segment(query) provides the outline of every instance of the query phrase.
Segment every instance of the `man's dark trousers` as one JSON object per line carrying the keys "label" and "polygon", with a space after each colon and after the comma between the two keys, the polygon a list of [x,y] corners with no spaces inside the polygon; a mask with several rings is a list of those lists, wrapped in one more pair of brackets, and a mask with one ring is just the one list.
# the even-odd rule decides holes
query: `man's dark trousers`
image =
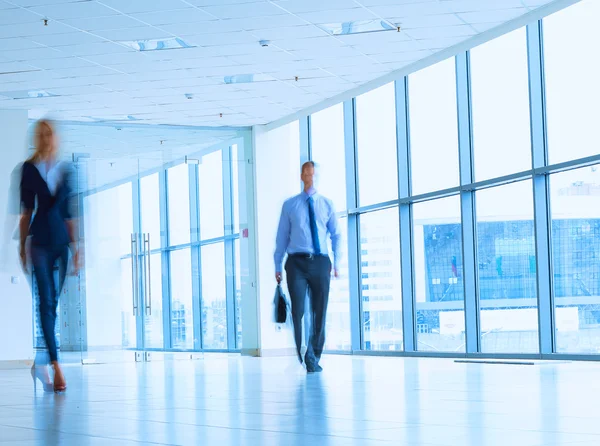
{"label": "man's dark trousers", "polygon": [[310,306],[310,334],[305,357],[307,370],[317,366],[324,348],[326,317],[330,286],[332,264],[330,258],[324,255],[298,254],[290,254],[285,265],[288,288],[290,294],[295,341],[300,362],[302,362],[301,350],[302,344],[302,319],[304,315],[306,294],[309,290]]}

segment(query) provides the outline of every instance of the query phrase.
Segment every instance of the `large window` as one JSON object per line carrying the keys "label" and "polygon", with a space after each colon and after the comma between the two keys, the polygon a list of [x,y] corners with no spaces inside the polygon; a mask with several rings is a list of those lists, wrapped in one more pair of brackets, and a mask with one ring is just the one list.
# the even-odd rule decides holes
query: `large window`
{"label": "large window", "polygon": [[169,226],[169,241],[170,245],[176,245],[190,243],[190,209],[189,186],[189,166],[186,164],[181,164],[167,170],[168,185],[168,204]]}
{"label": "large window", "polygon": [[150,237],[150,245],[151,249],[161,248],[160,211],[159,174],[155,173],[141,178],[140,183],[140,198],[141,210],[140,208],[142,232],[146,234]]}
{"label": "large window", "polygon": [[346,177],[344,131],[344,119],[343,104],[339,104],[314,114],[311,117],[311,136],[312,158],[318,165],[316,187],[321,193],[332,200],[337,211],[346,210]]}
{"label": "large window", "polygon": [[243,157],[240,159],[243,154],[239,153],[238,144],[231,145],[231,160],[232,192],[232,206],[233,232],[238,234],[240,225],[239,204],[239,165],[243,165]]}
{"label": "large window", "polygon": [[199,166],[198,176],[200,204],[200,234],[202,240],[217,238],[224,235],[223,185],[222,156],[222,151],[214,151],[202,157],[202,162]]}
{"label": "large window", "polygon": [[524,181],[476,192],[478,291],[480,310],[480,325],[482,353],[535,353],[539,351],[536,278],[536,257],[533,215],[533,194],[531,181]]}
{"label": "large window", "polygon": [[471,79],[475,177],[479,181],[531,169],[530,117],[529,111],[528,57],[527,52],[526,29],[522,28],[484,44],[471,50]]}
{"label": "large window", "polygon": [[598,105],[600,101],[600,65],[598,61],[598,36],[596,30],[600,12],[600,3],[596,0],[585,0],[544,19],[544,53],[549,155],[550,163],[556,163],[598,154]]}
{"label": "large window", "polygon": [[398,207],[360,215],[360,229],[362,314],[364,349],[391,351],[403,349],[402,315],[402,301],[400,267],[399,222]]}
{"label": "large window", "polygon": [[600,353],[600,166],[596,165],[550,176],[551,195],[552,239],[554,299],[554,309],[557,351],[563,353],[579,353],[596,354]]}
{"label": "large window", "polygon": [[434,200],[413,205],[414,236],[414,270],[416,313],[417,351],[434,351],[465,352],[464,284],[463,279],[462,246],[462,231],[460,217],[460,200],[458,196]]}
{"label": "large window", "polygon": [[172,347],[176,349],[194,349],[193,301],[192,282],[191,249],[186,249],[173,251],[170,253],[171,289],[171,321]]}
{"label": "large window", "polygon": [[339,278],[332,277],[330,290],[326,328],[327,335],[326,342],[326,348],[330,350],[347,350],[351,349],[350,311],[349,310],[350,304],[347,251],[347,237],[348,223],[346,218],[342,218],[338,221],[342,237],[340,245],[341,251],[341,257],[339,267]]}
{"label": "large window", "polygon": [[358,155],[359,205],[365,206],[397,199],[398,195],[398,170],[397,161],[395,95],[395,84],[391,83],[356,98],[356,120]]}
{"label": "large window", "polygon": [[242,308],[241,275],[240,246],[240,242],[237,238],[234,243],[235,274],[234,280],[235,284],[234,288],[235,292],[235,308],[236,346],[239,350],[243,347],[242,328]]}
{"label": "large window", "polygon": [[459,182],[458,155],[458,143],[456,91],[456,78],[454,57],[410,75],[408,80],[409,94],[410,131],[412,194],[416,195],[442,189],[458,186]]}
{"label": "large window", "polygon": [[208,349],[227,349],[227,317],[226,294],[226,283],[225,260],[224,243],[220,242],[201,247],[202,269],[202,292],[201,303],[203,339],[203,348]]}

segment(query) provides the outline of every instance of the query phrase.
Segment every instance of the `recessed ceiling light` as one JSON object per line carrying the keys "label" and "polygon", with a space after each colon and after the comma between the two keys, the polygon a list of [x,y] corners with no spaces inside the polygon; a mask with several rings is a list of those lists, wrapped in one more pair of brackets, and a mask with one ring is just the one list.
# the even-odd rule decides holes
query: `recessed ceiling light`
{"label": "recessed ceiling light", "polygon": [[400,25],[393,25],[386,21],[377,19],[378,20],[366,20],[319,25],[320,28],[332,35],[347,35],[378,32],[387,31],[400,31]]}
{"label": "recessed ceiling light", "polygon": [[262,82],[267,82],[277,80],[273,77],[265,74],[244,74],[240,75],[225,76],[224,79],[225,84],[243,83]]}
{"label": "recessed ceiling light", "polygon": [[120,43],[140,52],[147,51],[154,51],[176,49],[194,48],[194,47],[181,39],[176,37],[171,38],[128,41],[121,41]]}

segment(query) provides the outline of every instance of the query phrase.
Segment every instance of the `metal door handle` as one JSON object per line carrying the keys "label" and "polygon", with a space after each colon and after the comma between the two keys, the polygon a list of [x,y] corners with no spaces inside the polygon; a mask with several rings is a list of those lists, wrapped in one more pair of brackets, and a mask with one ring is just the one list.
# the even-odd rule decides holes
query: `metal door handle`
{"label": "metal door handle", "polygon": [[150,235],[149,233],[145,235],[145,240],[147,263],[147,284],[146,291],[147,289],[146,297],[147,297],[145,309],[148,316],[151,316],[152,312],[152,301],[151,272],[151,266],[150,243]]}
{"label": "metal door handle", "polygon": [[133,316],[137,315],[138,287],[139,289],[138,264],[138,253],[137,234],[131,233],[131,244],[132,266],[132,288],[133,310]]}

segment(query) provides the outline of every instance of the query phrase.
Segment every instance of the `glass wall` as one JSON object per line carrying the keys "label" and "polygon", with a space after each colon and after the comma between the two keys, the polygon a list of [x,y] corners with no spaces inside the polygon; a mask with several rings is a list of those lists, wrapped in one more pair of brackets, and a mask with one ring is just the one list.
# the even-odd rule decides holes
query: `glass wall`
{"label": "glass wall", "polygon": [[403,349],[401,281],[400,269],[400,251],[398,221],[399,221],[398,208],[394,208],[363,214],[360,218],[360,259],[362,307],[362,321],[364,345],[364,350],[399,350]]}
{"label": "glass wall", "polygon": [[526,28],[522,28],[470,50],[472,111],[475,176],[477,180],[484,180],[521,171],[525,171],[531,168],[531,148],[529,102],[527,38]]}
{"label": "glass wall", "polygon": [[[86,282],[87,318],[87,341],[89,348],[105,349],[170,350],[233,350],[241,347],[241,291],[239,245],[238,143],[202,153],[199,164],[173,164],[88,195],[84,198],[86,232],[93,249],[89,254]],[[134,311],[133,284],[137,278],[148,290],[143,305]],[[144,264],[140,269],[142,277],[132,277],[132,259]],[[235,273],[226,275],[226,263],[234,265]],[[142,231],[136,240],[133,234],[138,223]],[[133,255],[135,244],[139,245],[139,255]],[[232,247],[226,257],[225,245]],[[230,182],[227,188],[223,182],[226,177]],[[228,317],[228,307],[235,313]],[[227,294],[228,286],[232,291],[230,298]],[[136,326],[144,328],[136,334]],[[236,325],[228,331],[230,323]],[[228,299],[234,301],[229,307]]]}
{"label": "glass wall", "polygon": [[478,293],[480,308],[481,351],[487,353],[530,353],[539,351],[536,275],[536,249],[533,219],[533,196],[531,180],[476,191]]}
{"label": "glass wall", "polygon": [[409,93],[409,101],[410,145],[412,177],[412,194],[416,195],[442,189],[458,186],[459,182],[458,155],[458,140],[455,65],[454,59],[449,59],[412,74],[408,77]]}
{"label": "glass wall", "polygon": [[[317,164],[317,179],[316,186],[321,193],[333,201],[336,211],[343,212],[347,210],[346,197],[346,165],[344,131],[344,112],[342,103],[313,114],[310,119],[311,145],[311,157]],[[347,350],[351,348],[350,315],[350,303],[347,260],[345,254],[347,250],[347,219],[340,219],[339,223],[342,234],[341,248],[343,257],[340,263],[339,277],[331,282],[326,331],[326,348],[332,350]]]}
{"label": "glass wall", "polygon": [[465,352],[464,278],[464,268],[462,258],[462,231],[460,215],[460,200],[459,195],[413,204],[414,272],[416,316],[417,351]]}
{"label": "glass wall", "polygon": [[600,166],[594,165],[570,171],[550,175],[552,248],[552,266],[554,289],[554,307],[556,347],[558,352],[567,353],[600,354]]}
{"label": "glass wall", "polygon": [[595,105],[600,97],[593,30],[600,13],[600,5],[593,0],[584,0],[559,12],[369,92],[309,116],[308,124],[313,160],[322,161],[321,187],[335,200],[345,229],[343,278],[332,286],[327,349],[339,349],[346,339],[350,348],[367,350],[495,355],[599,354],[600,326],[600,214],[600,153],[595,146]]}
{"label": "glass wall", "polygon": [[594,30],[600,14],[600,3],[593,0],[584,0],[548,17],[543,20],[546,107],[549,159],[552,164],[598,154],[597,142],[597,105],[600,100],[600,65],[596,56],[598,36]]}
{"label": "glass wall", "polygon": [[356,98],[356,136],[358,161],[357,174],[360,179],[359,186],[359,205],[366,206],[399,198],[398,197],[398,182],[396,130],[395,93],[394,82],[386,85]]}

